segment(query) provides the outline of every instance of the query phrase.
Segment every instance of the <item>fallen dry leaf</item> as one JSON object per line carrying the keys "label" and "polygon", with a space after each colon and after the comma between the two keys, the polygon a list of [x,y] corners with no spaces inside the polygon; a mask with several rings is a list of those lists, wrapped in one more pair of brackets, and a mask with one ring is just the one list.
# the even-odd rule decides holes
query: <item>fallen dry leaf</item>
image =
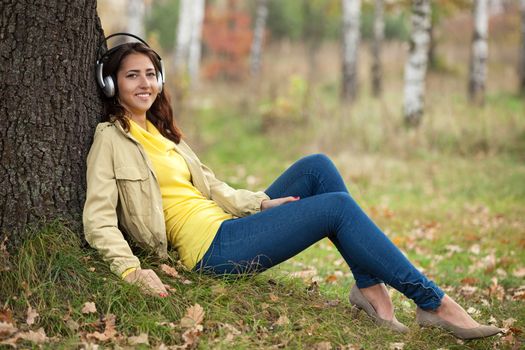
{"label": "fallen dry leaf", "polygon": [[337,276],[335,274],[331,274],[329,275],[325,278],[325,282],[330,283],[336,283],[337,281]]}
{"label": "fallen dry leaf", "polygon": [[314,268],[315,269],[311,269],[300,271],[298,271],[290,273],[291,278],[292,277],[296,277],[300,278],[305,279],[311,278],[317,274],[317,270]]}
{"label": "fallen dry leaf", "polygon": [[180,277],[176,269],[166,264],[162,264],[161,263],[160,268],[163,272],[169,276],[176,278]]}
{"label": "fallen dry leaf", "polygon": [[271,294],[270,292],[269,297],[272,302],[275,302],[279,300],[279,297],[272,293]]}
{"label": "fallen dry leaf", "polygon": [[392,350],[403,350],[405,345],[405,343],[401,342],[396,342],[394,343],[390,343],[389,345],[389,349]]}
{"label": "fallen dry leaf", "polygon": [[9,309],[0,309],[0,322],[13,323],[14,323],[12,315],[12,311]]}
{"label": "fallen dry leaf", "polygon": [[492,283],[489,288],[489,295],[493,297],[495,297],[499,300],[503,300],[504,296],[505,296],[505,292],[504,288],[500,285],[498,283],[498,279],[495,277],[492,278]]}
{"label": "fallen dry leaf", "polygon": [[85,335],[87,340],[96,340],[102,342],[104,342],[110,339],[106,334],[95,331],[96,332],[88,333]]}
{"label": "fallen dry leaf", "polygon": [[36,319],[39,315],[37,311],[30,306],[29,306],[27,310],[27,314],[26,323],[30,326],[34,324]]}
{"label": "fallen dry leaf", "polygon": [[316,343],[312,348],[312,349],[319,350],[331,350],[332,348],[332,346],[330,342],[326,341],[318,343]]}
{"label": "fallen dry leaf", "polygon": [[116,334],[115,324],[116,316],[112,314],[108,314],[102,319],[105,325],[105,329],[103,333],[96,331],[91,333],[87,333],[84,337],[88,340],[97,340],[103,342],[110,340],[114,338]]}
{"label": "fallen dry leaf", "polygon": [[97,311],[96,306],[94,302],[86,302],[81,310],[81,311],[83,314],[96,313]]}
{"label": "fallen dry leaf", "polygon": [[281,326],[286,325],[290,323],[290,321],[287,316],[281,315],[276,322],[273,323],[274,326]]}
{"label": "fallen dry leaf", "polygon": [[193,327],[198,325],[202,323],[205,314],[203,308],[198,304],[193,305],[187,308],[186,315],[182,318],[180,323],[182,327],[187,328]]}
{"label": "fallen dry leaf", "polygon": [[477,309],[473,307],[470,307],[466,310],[468,314],[475,316],[480,316],[481,312]]}
{"label": "fallen dry leaf", "polygon": [[513,271],[512,275],[517,278],[521,278],[525,277],[525,267],[520,267]]}
{"label": "fallen dry leaf", "polygon": [[182,334],[182,337],[184,341],[184,343],[182,347],[184,349],[196,347],[198,340],[202,333],[203,328],[202,325],[199,325],[190,329],[189,329]]}
{"label": "fallen dry leaf", "polygon": [[99,345],[95,343],[89,343],[83,342],[81,343],[82,347],[81,350],[97,350],[99,349]]}
{"label": "fallen dry leaf", "polygon": [[19,339],[21,339],[29,341],[33,343],[40,344],[42,344],[48,341],[49,339],[46,335],[44,329],[40,328],[36,331],[31,331],[18,333],[16,336]]}
{"label": "fallen dry leaf", "polygon": [[144,333],[141,333],[137,336],[132,336],[128,338],[128,344],[132,346],[140,344],[150,345],[149,344],[148,334]]}
{"label": "fallen dry leaf", "polygon": [[504,328],[510,328],[517,320],[513,318],[510,318],[506,319],[502,321],[503,327]]}
{"label": "fallen dry leaf", "polygon": [[16,328],[12,323],[3,322],[0,322],[0,337],[8,337],[17,332],[18,330],[17,326]]}
{"label": "fallen dry leaf", "polygon": [[115,326],[116,320],[116,316],[113,314],[107,314],[104,318],[105,325],[105,329],[104,334],[106,334],[109,338],[113,338],[116,334],[116,330]]}

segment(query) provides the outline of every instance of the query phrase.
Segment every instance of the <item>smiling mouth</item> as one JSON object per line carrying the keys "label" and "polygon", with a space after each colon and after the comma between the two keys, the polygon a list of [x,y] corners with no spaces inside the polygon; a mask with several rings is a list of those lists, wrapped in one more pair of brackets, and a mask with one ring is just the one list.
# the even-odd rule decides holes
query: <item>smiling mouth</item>
{"label": "smiling mouth", "polygon": [[143,98],[151,96],[151,93],[139,93],[135,95],[135,96]]}

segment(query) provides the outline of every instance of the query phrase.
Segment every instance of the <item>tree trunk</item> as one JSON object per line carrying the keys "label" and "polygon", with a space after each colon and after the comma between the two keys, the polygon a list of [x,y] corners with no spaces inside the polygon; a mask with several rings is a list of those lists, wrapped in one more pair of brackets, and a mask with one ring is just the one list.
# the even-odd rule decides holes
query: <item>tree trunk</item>
{"label": "tree trunk", "polygon": [[525,96],[525,0],[521,0],[521,42],[519,67],[518,68],[520,80],[520,93]]}
{"label": "tree trunk", "polygon": [[488,32],[488,23],[487,0],[475,0],[473,9],[474,23],[474,28],[472,40],[470,64],[469,91],[469,97],[470,101],[479,104],[484,104],[485,84],[487,72],[487,67],[486,63],[488,55],[488,44],[487,40]]}
{"label": "tree trunk", "polygon": [[266,20],[268,13],[268,0],[258,0],[257,3],[256,17],[253,38],[251,49],[251,72],[252,76],[258,76],[260,71],[262,51],[265,30]]}
{"label": "tree trunk", "polygon": [[342,0],[343,11],[343,29],[342,50],[343,54],[342,61],[342,99],[349,102],[353,101],[357,95],[358,83],[357,68],[359,41],[360,41],[360,14],[361,0]]}
{"label": "tree trunk", "polygon": [[0,100],[0,113],[3,119],[0,136],[0,236],[10,235],[10,245],[17,246],[29,233],[28,227],[39,227],[47,221],[59,218],[67,221],[75,230],[81,227],[80,218],[85,196],[85,157],[89,148],[97,121],[103,110],[94,77],[97,49],[103,38],[100,22],[96,12],[96,0],[2,0],[0,15],[0,50],[2,58],[0,66],[0,86],[3,96]]}
{"label": "tree trunk", "polygon": [[202,30],[205,8],[205,0],[193,0],[193,19],[190,45],[189,56],[188,73],[189,71],[190,80],[193,84],[197,83],[199,79],[200,64],[201,56],[201,46]]}
{"label": "tree trunk", "polygon": [[177,30],[177,38],[175,59],[176,69],[178,73],[183,75],[188,74],[193,85],[198,79],[201,54],[201,42],[202,26],[204,15],[205,0],[181,0],[179,18]]}
{"label": "tree trunk", "polygon": [[144,21],[145,13],[145,5],[144,0],[128,0],[127,9],[127,16],[128,20],[127,27],[127,32],[134,34],[140,37],[145,39]]}
{"label": "tree trunk", "polygon": [[373,29],[372,56],[371,77],[372,75],[372,92],[374,97],[380,97],[382,90],[382,75],[381,52],[381,48],[384,37],[384,7],[383,0],[375,0],[375,5]]}
{"label": "tree trunk", "polygon": [[192,0],[180,0],[180,4],[178,24],[177,29],[176,42],[175,63],[176,69],[178,73],[183,73],[186,68],[188,64],[189,50],[191,40],[192,16]]}
{"label": "tree trunk", "polygon": [[411,15],[412,30],[410,40],[410,50],[408,59],[405,66],[405,71],[404,78],[405,82],[404,93],[404,113],[405,123],[410,126],[417,126],[421,121],[424,109],[425,80],[427,68],[428,53],[430,41],[431,9],[430,4],[430,0],[413,0],[412,5],[412,17]]}

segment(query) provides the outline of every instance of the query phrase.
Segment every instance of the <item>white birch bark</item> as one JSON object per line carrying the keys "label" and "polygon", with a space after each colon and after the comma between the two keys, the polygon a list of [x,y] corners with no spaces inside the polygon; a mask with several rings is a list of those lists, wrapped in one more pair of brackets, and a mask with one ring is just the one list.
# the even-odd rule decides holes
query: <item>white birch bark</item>
{"label": "white birch bark", "polygon": [[197,83],[199,79],[200,66],[201,56],[201,49],[202,45],[201,41],[202,35],[202,30],[205,8],[205,0],[193,0],[193,21],[190,45],[188,62],[188,70],[191,83]]}
{"label": "white birch bark", "polygon": [[191,41],[192,25],[192,0],[180,0],[179,11],[179,18],[178,20],[175,50],[175,68],[178,73],[183,73],[188,66],[189,50]]}
{"label": "white birch bark", "polygon": [[176,71],[180,74],[188,74],[190,79],[190,83],[194,84],[198,82],[201,56],[201,46],[202,28],[204,16],[205,0],[180,0],[180,6],[179,21],[177,29],[177,36],[175,60]]}
{"label": "white birch bark", "polygon": [[371,68],[372,84],[372,90],[373,96],[377,97],[381,95],[382,87],[382,74],[381,53],[381,49],[382,43],[384,39],[384,5],[383,0],[375,0],[374,20],[373,27],[373,38],[371,50],[372,52],[372,64]]}
{"label": "white birch bark", "polygon": [[473,102],[482,104],[484,102],[485,84],[487,72],[488,42],[487,43],[488,31],[488,4],[487,0],[475,0],[474,3],[473,13],[474,19],[474,28],[471,49],[469,87],[469,99]]}
{"label": "white birch bark", "polygon": [[256,17],[251,48],[250,58],[251,62],[250,67],[252,76],[257,76],[259,75],[262,58],[262,49],[266,24],[266,20],[268,13],[268,5],[267,7],[268,0],[258,0],[257,3]]}
{"label": "white birch bark", "polygon": [[431,10],[430,0],[413,0],[412,5],[412,9],[411,22],[412,26],[410,40],[410,51],[405,67],[404,79],[405,83],[404,92],[404,114],[405,122],[409,125],[417,126],[420,122],[424,111],[425,79],[427,69],[428,53],[430,42]]}
{"label": "white birch bark", "polygon": [[519,67],[520,85],[520,92],[525,95],[525,0],[521,0],[521,39]]}
{"label": "white birch bark", "polygon": [[134,34],[140,37],[145,39],[144,21],[145,15],[145,5],[144,0],[127,0],[127,19],[128,19],[126,32]]}
{"label": "white birch bark", "polygon": [[360,14],[361,0],[342,0],[343,16],[342,50],[342,99],[348,101],[353,101],[357,94],[358,83],[357,79],[358,53],[360,38]]}

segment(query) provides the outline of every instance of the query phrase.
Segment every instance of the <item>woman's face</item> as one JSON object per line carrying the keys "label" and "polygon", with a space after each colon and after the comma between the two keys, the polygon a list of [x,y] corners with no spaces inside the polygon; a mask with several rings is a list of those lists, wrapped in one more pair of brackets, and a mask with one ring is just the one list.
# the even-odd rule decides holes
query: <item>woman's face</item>
{"label": "woman's face", "polygon": [[158,91],[157,78],[155,68],[153,63],[148,56],[140,53],[134,53],[127,56],[122,60],[119,71],[117,73],[118,97],[120,103],[131,115],[132,119],[137,118],[143,118],[157,97]]}

